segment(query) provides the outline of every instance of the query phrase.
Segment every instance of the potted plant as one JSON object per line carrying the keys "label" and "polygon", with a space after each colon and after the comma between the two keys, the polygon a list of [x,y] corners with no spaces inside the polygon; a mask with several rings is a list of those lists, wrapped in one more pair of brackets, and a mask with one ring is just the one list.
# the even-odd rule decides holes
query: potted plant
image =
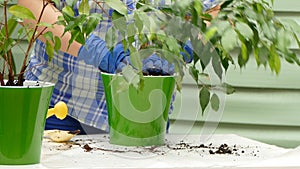
{"label": "potted plant", "polygon": [[[299,26],[295,21],[279,20],[275,17],[270,3],[264,0],[243,0],[239,1],[229,0],[223,1],[217,9],[219,13],[215,18],[207,11],[203,11],[202,0],[184,1],[174,1],[170,4],[161,6],[160,1],[138,1],[136,5],[137,9],[128,13],[125,5],[118,0],[111,0],[106,3],[114,9],[112,20],[113,25],[108,31],[106,38],[107,46],[112,49],[117,43],[122,43],[125,49],[130,51],[130,61],[120,74],[112,74],[102,73],[105,89],[109,115],[110,131],[110,138],[112,143],[126,145],[139,145],[162,144],[165,124],[159,127],[155,125],[154,120],[166,121],[168,115],[169,101],[152,102],[157,106],[163,105],[165,111],[155,112],[161,116],[149,116],[151,120],[140,119],[138,115],[146,117],[145,113],[151,108],[151,96],[145,96],[145,91],[149,90],[147,86],[153,86],[151,78],[155,79],[157,76],[148,77],[143,72],[143,59],[155,54],[173,64],[175,72],[173,76],[178,90],[180,91],[183,77],[186,69],[193,78],[199,89],[199,103],[203,113],[208,106],[217,111],[219,109],[220,99],[213,89],[220,88],[230,95],[234,90],[229,84],[223,83],[222,78],[230,65],[237,64],[241,67],[245,67],[250,57],[255,57],[258,66],[268,67],[278,75],[282,60],[299,65],[299,60],[294,52],[289,48],[291,43],[295,42],[300,45],[297,33]],[[149,98],[148,106],[142,106],[140,114],[135,109],[140,105],[135,105],[131,108],[125,107],[135,102],[146,102]],[[215,84],[208,80],[210,75],[207,71],[208,67],[212,69],[214,75],[218,78],[220,83]],[[193,60],[191,64],[185,64],[184,60],[191,56]],[[129,116],[127,111],[135,111],[134,116]],[[125,100],[126,104],[120,104],[121,100]],[[169,97],[173,96],[169,93],[164,95]],[[117,115],[109,114],[116,111]],[[172,82],[169,89],[173,89]],[[155,132],[150,131],[151,126]],[[126,110],[122,113],[122,107]],[[164,77],[160,74],[158,78]],[[157,138],[153,137],[156,133]]]}
{"label": "potted plant", "polygon": [[[37,38],[42,37],[46,40],[46,50],[50,61],[55,52],[59,50],[61,46],[61,42],[60,37],[54,35],[46,29],[53,27],[54,24],[62,24],[67,25],[65,31],[72,32],[71,44],[74,40],[84,43],[86,37],[95,26],[94,22],[99,22],[101,17],[95,15],[91,18],[89,14],[88,1],[84,1],[81,5],[88,8],[80,8],[81,18],[74,17],[68,6],[64,11],[62,16],[58,18],[58,22],[51,24],[42,22],[41,18],[45,9],[51,5],[50,1],[44,0],[41,12],[37,17],[28,9],[19,5],[12,5],[11,1],[3,0],[0,5],[3,9],[3,17],[1,17],[0,28],[0,92],[1,98],[0,105],[1,109],[0,114],[0,164],[32,164],[40,162],[41,147],[46,116],[54,85],[53,83],[32,81],[28,81],[24,80],[24,76],[28,63],[28,57]],[[15,56],[14,50],[19,49],[24,53]],[[27,41],[24,49],[19,46],[23,40]],[[16,59],[23,61],[20,66],[15,63]],[[83,24],[87,24],[85,28],[79,30],[78,27]],[[73,23],[77,19],[81,19],[81,22]],[[22,22],[25,20],[30,22]]]}

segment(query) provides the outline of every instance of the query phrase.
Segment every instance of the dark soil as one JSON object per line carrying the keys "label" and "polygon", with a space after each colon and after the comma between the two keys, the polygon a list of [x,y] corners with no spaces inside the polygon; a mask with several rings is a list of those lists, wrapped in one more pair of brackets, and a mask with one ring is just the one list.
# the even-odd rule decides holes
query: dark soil
{"label": "dark soil", "polygon": [[[229,144],[224,143],[217,146],[214,146],[211,144],[204,145],[206,144],[192,145],[188,143],[183,142],[179,142],[181,143],[170,145],[172,144],[166,144],[162,146],[156,146],[138,147],[134,147],[119,149],[108,148],[98,147],[92,147],[88,144],[84,144],[83,146],[75,142],[75,143],[84,149],[84,152],[98,151],[102,151],[116,153],[126,153],[130,152],[140,154],[147,153],[151,153],[160,155],[164,155],[169,151],[177,151],[180,155],[180,151],[187,150],[185,151],[205,152],[209,153],[210,155],[225,154],[231,155],[240,156],[245,153],[246,150],[244,150],[243,147],[236,148],[238,147],[236,145],[232,146],[227,145]],[[249,152],[251,156],[256,156],[258,155],[254,152]]]}
{"label": "dark soil", "polygon": [[212,146],[212,144],[207,145],[203,144],[197,145],[191,145],[187,143],[183,142],[181,142],[177,144],[175,145],[177,146],[173,147],[167,146],[171,149],[173,150],[177,150],[190,149],[188,150],[195,149],[203,149],[208,150],[209,154],[233,154],[233,153],[238,151],[237,147],[236,149],[235,147],[237,146],[231,147],[230,147],[226,144],[225,143],[220,145],[221,146]]}
{"label": "dark soil", "polygon": [[170,76],[170,74],[163,72],[163,70],[157,68],[153,68],[151,69],[147,69],[147,71],[143,71],[143,75],[146,76]]}
{"label": "dark soil", "polygon": [[83,149],[86,151],[84,152],[89,152],[94,149],[92,148],[87,144],[86,143],[83,147]]}
{"label": "dark soil", "polygon": [[[208,144],[192,144],[182,141],[176,144],[170,144],[166,139],[166,144],[161,146],[148,146],[144,147],[138,146],[133,146],[128,147],[122,146],[101,146],[97,141],[90,139],[78,139],[73,141],[65,144],[67,144],[71,146],[64,145],[64,148],[68,149],[72,148],[72,145],[76,145],[82,148],[86,152],[100,151],[104,152],[119,153],[126,153],[149,154],[164,155],[171,151],[175,151],[179,156],[183,152],[193,152],[198,153],[202,156],[206,154],[207,155],[233,155],[235,156],[248,155],[256,157],[258,156],[259,150],[248,149],[251,147],[247,146],[245,147],[233,145],[231,146],[226,143],[214,145],[212,143]],[[57,150],[63,150],[63,149],[57,146]],[[253,148],[258,149],[258,146]],[[106,142],[106,140],[102,142]],[[110,138],[105,138],[108,139]]]}

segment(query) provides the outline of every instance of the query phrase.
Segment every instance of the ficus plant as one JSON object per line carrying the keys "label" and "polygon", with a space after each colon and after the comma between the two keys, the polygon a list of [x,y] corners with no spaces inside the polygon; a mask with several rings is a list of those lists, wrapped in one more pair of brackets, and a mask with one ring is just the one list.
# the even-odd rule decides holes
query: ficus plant
{"label": "ficus plant", "polygon": [[[246,66],[250,57],[254,57],[258,66],[269,67],[275,74],[279,74],[282,60],[300,66],[300,62],[295,52],[290,49],[292,43],[300,44],[298,37],[299,26],[294,20],[279,20],[274,14],[272,7],[273,1],[269,2],[264,0],[224,0],[220,5],[217,17],[213,17],[208,11],[204,11],[202,5],[202,0],[174,0],[169,4],[161,4],[159,0],[141,0],[136,3],[136,10],[128,12],[125,5],[118,0],[108,0],[108,5],[115,9],[112,18],[113,25],[108,31],[106,38],[107,44],[109,48],[113,48],[116,43],[122,43],[131,53],[130,59],[131,63],[122,73],[129,83],[139,87],[143,85],[142,59],[154,53],[165,59],[170,63],[174,64],[177,89],[180,90],[183,76],[186,68],[199,88],[199,100],[202,112],[209,106],[217,112],[220,100],[218,96],[214,91],[217,88],[222,89],[228,94],[233,93],[234,89],[230,85],[223,82],[222,78],[231,65],[237,65],[242,68]],[[192,49],[193,62],[189,64],[185,64],[183,56],[188,57],[190,56],[184,48],[188,42]],[[221,83],[215,84],[206,81],[211,77],[206,70],[211,68],[213,72],[219,79]]]}
{"label": "ficus plant", "polygon": [[[130,85],[134,85],[142,90],[143,84],[142,59],[154,53],[165,59],[174,66],[177,89],[180,90],[183,77],[186,70],[195,81],[199,90],[199,99],[202,112],[210,105],[214,110],[218,110],[220,101],[218,95],[214,93],[214,89],[222,89],[229,94],[235,91],[229,84],[223,83],[222,79],[230,65],[246,66],[250,57],[254,57],[258,66],[269,67],[275,74],[279,74],[282,60],[300,65],[295,52],[290,49],[291,44],[295,43],[300,46],[298,35],[299,26],[294,20],[280,20],[274,16],[272,8],[273,0],[269,3],[265,0],[225,0],[221,2],[219,11],[216,17],[211,16],[209,11],[203,11],[202,0],[171,0],[171,4],[161,4],[159,0],[142,0],[136,1],[136,9],[128,11],[126,5],[119,0],[92,0],[98,4],[105,3],[114,9],[111,19],[112,25],[106,35],[107,47],[112,50],[117,43],[123,43],[125,50],[130,50],[130,64],[123,69],[122,73]],[[40,18],[35,18],[31,11],[21,6],[16,5],[10,6],[8,0],[0,0],[0,5],[4,8],[0,26],[0,79],[1,85],[22,85],[29,55],[35,41],[39,36],[44,36],[46,40],[46,51],[50,59],[60,48],[61,40],[46,29],[54,24],[60,24],[66,27],[65,32],[70,32],[72,36],[69,43],[76,41],[84,44],[86,38],[94,29],[101,19],[101,14],[89,14],[88,0],[82,0],[79,9],[79,15],[75,16],[72,5],[62,8],[62,17],[59,17],[57,23],[50,24],[41,22]],[[24,39],[28,41],[27,47],[24,51],[23,60],[20,72],[16,72],[14,61],[13,48],[18,47],[20,43]],[[215,84],[210,82],[211,74],[206,71],[211,68],[221,83]],[[18,26],[25,19],[35,20],[37,24]],[[58,5],[60,0],[44,0],[43,10],[53,2]],[[193,61],[186,65],[184,58],[192,57]],[[188,43],[192,50],[192,55],[185,49]],[[44,27],[43,31],[38,32],[38,27]],[[3,79],[7,79],[6,84]]]}
{"label": "ficus plant", "polygon": [[[88,0],[83,0],[78,9],[79,15],[75,16],[72,6],[67,6],[62,9],[62,16],[59,16],[57,22],[52,24],[43,22],[41,19],[47,7],[52,7],[59,4],[59,1],[43,0],[43,6],[40,14],[38,18],[35,17],[32,11],[20,5],[11,5],[13,1],[5,0],[0,0],[0,5],[3,9],[3,13],[1,18],[0,27],[0,80],[1,86],[22,86],[24,81],[24,76],[28,63],[28,59],[31,53],[30,53],[35,42],[39,37],[43,36],[46,41],[45,43],[46,47],[46,51],[50,62],[54,55],[61,47],[61,42],[60,37],[54,36],[52,32],[48,31],[47,28],[50,28],[57,24],[65,26],[65,32],[71,32],[72,37],[69,41],[69,45],[74,41],[84,44],[87,37],[95,28],[101,19],[103,17],[99,14],[90,14],[90,9],[88,4]],[[22,59],[22,63],[20,68],[20,72],[16,72],[15,58]],[[22,56],[15,56],[13,50],[17,48],[21,48]],[[22,21],[26,20],[33,20],[35,24],[26,24]],[[25,48],[20,45],[23,40],[27,41]]]}

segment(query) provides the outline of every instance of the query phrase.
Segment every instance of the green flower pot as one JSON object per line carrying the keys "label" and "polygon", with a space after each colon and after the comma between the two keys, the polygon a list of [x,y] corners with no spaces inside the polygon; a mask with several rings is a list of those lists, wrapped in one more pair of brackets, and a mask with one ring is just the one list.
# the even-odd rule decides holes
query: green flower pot
{"label": "green flower pot", "polygon": [[104,86],[108,112],[108,117],[110,128],[109,135],[110,133],[110,143],[113,144],[129,146],[139,146],[160,145],[164,144],[164,140],[166,132],[166,127],[171,100],[175,85],[175,79],[171,76],[145,76],[144,86],[143,90],[137,90],[132,85],[124,89],[125,80],[121,75],[117,75],[105,73],[102,73],[102,78]]}
{"label": "green flower pot", "polygon": [[46,114],[49,106],[49,102],[54,88],[54,84],[39,82],[39,86],[30,86],[38,83],[36,82],[25,82],[24,86],[20,87],[10,86],[0,86],[0,165],[4,165],[33,164],[40,163],[40,158],[43,135],[45,124]]}

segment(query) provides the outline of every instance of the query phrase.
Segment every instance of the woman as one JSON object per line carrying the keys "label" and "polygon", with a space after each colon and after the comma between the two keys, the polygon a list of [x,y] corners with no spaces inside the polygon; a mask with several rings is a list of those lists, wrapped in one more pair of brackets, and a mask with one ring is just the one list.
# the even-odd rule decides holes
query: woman
{"label": "woman", "polygon": [[[109,128],[108,123],[108,119],[104,92],[99,70],[113,73],[123,65],[128,59],[129,53],[124,51],[121,44],[111,53],[106,47],[104,39],[106,33],[111,24],[110,16],[112,12],[105,3],[98,4],[91,0],[89,4],[92,13],[101,13],[103,18],[86,42],[86,47],[76,42],[72,43],[68,50],[68,42],[70,38],[70,33],[65,33],[61,39],[62,43],[60,51],[55,54],[51,62],[48,62],[48,57],[45,50],[44,40],[41,36],[37,41],[34,48],[26,74],[26,79],[31,80],[48,81],[56,84],[53,93],[50,103],[51,108],[59,101],[63,101],[68,105],[69,115],[64,120],[60,120],[53,116],[47,119],[46,124],[46,129],[75,130],[80,129],[82,134],[102,133],[107,132]],[[47,6],[42,18],[42,22],[55,23],[63,6],[72,4],[66,4],[70,1],[61,0],[60,5],[56,8],[51,5]],[[43,0],[32,0],[29,4],[27,0],[18,0],[19,5],[29,8],[37,18],[42,10]],[[159,61],[162,63],[160,68],[165,67],[169,68],[163,71],[167,74],[172,74],[172,65],[162,61],[159,57],[151,56],[145,62],[154,62]],[[56,25],[52,28],[46,28],[57,36],[61,36],[64,31],[64,27],[60,25]],[[203,0],[204,8],[208,9],[217,5],[215,0]],[[129,12],[135,9],[135,2],[131,0],[124,0]],[[78,11],[79,2],[75,4],[75,12]],[[26,24],[31,21],[25,21]],[[163,65],[165,63],[168,65]]]}

